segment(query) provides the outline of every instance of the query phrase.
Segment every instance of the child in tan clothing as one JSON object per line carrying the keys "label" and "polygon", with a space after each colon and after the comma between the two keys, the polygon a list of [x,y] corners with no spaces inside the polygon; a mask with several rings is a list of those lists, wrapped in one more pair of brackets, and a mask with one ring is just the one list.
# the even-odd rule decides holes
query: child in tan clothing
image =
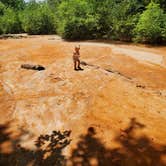
{"label": "child in tan clothing", "polygon": [[75,48],[73,54],[74,70],[83,70],[80,66],[80,58],[79,60],[80,56],[80,44],[79,46],[75,46]]}

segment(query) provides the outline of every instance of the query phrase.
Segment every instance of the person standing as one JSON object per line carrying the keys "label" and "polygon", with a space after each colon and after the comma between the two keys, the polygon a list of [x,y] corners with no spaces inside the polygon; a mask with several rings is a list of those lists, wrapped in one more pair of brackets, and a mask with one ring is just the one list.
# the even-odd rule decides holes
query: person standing
{"label": "person standing", "polygon": [[80,66],[80,44],[79,46],[75,46],[73,54],[74,70],[78,71],[76,70],[83,70]]}

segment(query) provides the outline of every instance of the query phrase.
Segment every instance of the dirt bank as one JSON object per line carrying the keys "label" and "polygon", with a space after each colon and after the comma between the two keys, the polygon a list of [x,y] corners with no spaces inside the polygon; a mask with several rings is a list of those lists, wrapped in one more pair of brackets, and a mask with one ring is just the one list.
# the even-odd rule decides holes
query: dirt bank
{"label": "dirt bank", "polygon": [[[53,36],[36,36],[20,39],[14,39],[0,40],[0,108],[1,136],[7,135],[0,142],[0,150],[1,154],[13,154],[16,143],[27,149],[35,149],[34,142],[40,134],[51,134],[53,130],[71,130],[71,143],[65,148],[64,153],[67,157],[72,156],[66,165],[80,164],[85,165],[119,165],[131,166],[138,165],[162,166],[166,165],[166,127],[165,129],[166,116],[166,47],[160,47],[156,48],[150,47],[119,44],[109,44],[89,42],[78,42],[81,46],[81,59],[89,65],[83,66],[84,70],[78,72],[73,70],[72,58],[72,52],[73,48],[76,43],[62,41],[59,37]],[[40,64],[47,69],[42,71],[27,70],[20,67],[23,64]],[[87,131],[90,126],[91,130]]]}

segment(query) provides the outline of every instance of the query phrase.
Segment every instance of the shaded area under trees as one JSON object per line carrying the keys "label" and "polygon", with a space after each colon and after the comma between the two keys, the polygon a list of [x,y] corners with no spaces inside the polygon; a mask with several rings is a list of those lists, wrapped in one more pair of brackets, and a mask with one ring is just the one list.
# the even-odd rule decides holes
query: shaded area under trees
{"label": "shaded area under trees", "polygon": [[[58,131],[53,131],[51,135],[43,135],[39,136],[35,143],[36,150],[29,150],[20,146],[20,138],[15,139],[11,139],[10,136],[12,133],[8,132],[8,124],[2,125],[0,127],[0,165],[25,166],[29,164],[36,166],[46,166],[63,166],[67,165],[72,166],[127,166],[165,166],[166,164],[163,159],[166,157],[166,145],[158,145],[154,144],[153,140],[144,135],[135,137],[134,131],[140,130],[146,127],[142,124],[138,122],[135,118],[132,118],[128,126],[115,137],[115,141],[120,144],[120,148],[108,148],[104,145],[100,139],[96,137],[96,131],[94,127],[89,127],[86,135],[81,135],[76,147],[72,152],[71,157],[67,159],[62,153],[63,149],[69,145],[71,140],[69,139],[71,131],[66,131],[62,132]],[[4,153],[2,147],[3,143],[10,141],[12,146],[13,151],[9,153]]]}
{"label": "shaded area under trees", "polygon": [[[40,135],[36,141],[35,142],[36,149],[34,150],[30,150],[20,146],[21,138],[25,133],[23,132],[20,133],[19,137],[15,138],[11,138],[12,133],[8,131],[10,124],[3,124],[5,125],[0,125],[0,165],[3,166],[24,166],[28,165],[41,166],[54,166],[52,165],[62,166],[66,165],[66,159],[62,152],[65,147],[69,145],[71,140],[69,138],[71,131],[66,131],[62,132],[58,131],[53,131],[52,134],[48,135]],[[2,148],[5,143],[9,143],[10,144],[11,152],[3,152],[3,148]]]}

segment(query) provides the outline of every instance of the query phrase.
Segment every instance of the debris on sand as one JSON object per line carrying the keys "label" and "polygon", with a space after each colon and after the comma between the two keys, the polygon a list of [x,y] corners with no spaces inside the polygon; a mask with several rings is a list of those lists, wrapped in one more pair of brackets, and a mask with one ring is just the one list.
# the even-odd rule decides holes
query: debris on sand
{"label": "debris on sand", "polygon": [[139,88],[145,89],[146,87],[143,85],[137,84],[136,87]]}
{"label": "debris on sand", "polygon": [[22,63],[21,68],[26,69],[30,70],[28,69],[33,70],[39,70],[37,71],[45,70],[45,67],[44,67],[40,65],[24,64],[23,65]]}

